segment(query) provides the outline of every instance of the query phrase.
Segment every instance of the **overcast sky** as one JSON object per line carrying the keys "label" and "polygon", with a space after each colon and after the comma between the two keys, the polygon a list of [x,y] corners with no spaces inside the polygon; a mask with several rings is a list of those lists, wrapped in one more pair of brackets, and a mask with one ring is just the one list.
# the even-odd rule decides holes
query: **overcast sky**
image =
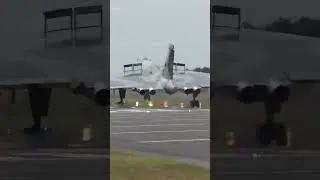
{"label": "overcast sky", "polygon": [[293,17],[306,16],[314,18],[320,18],[320,14],[319,9],[320,2],[316,0],[305,0],[301,1],[295,0],[297,1],[287,0],[267,0],[269,1],[263,0],[211,0],[211,4],[220,5],[227,5],[239,7],[243,10],[244,18],[255,24],[259,25],[268,23],[272,21],[281,16],[284,17]]}
{"label": "overcast sky", "polygon": [[168,43],[174,43],[176,51],[175,58],[176,62],[186,63],[188,67],[209,66],[210,64],[210,6],[210,2],[206,0],[111,0],[111,9],[110,26],[111,30],[110,35],[110,42],[111,46],[110,53],[112,72],[122,70],[122,65],[133,62],[140,56],[147,56],[158,64],[163,64],[167,53]]}

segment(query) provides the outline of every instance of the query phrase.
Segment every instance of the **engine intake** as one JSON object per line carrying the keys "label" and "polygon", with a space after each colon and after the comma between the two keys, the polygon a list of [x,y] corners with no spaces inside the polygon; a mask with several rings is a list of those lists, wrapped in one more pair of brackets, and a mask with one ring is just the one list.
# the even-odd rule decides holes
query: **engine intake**
{"label": "engine intake", "polygon": [[107,106],[110,102],[110,91],[106,88],[105,84],[101,83],[96,83],[94,86],[94,100],[97,105],[103,106]]}
{"label": "engine intake", "polygon": [[250,104],[256,102],[261,102],[271,98],[271,99],[275,101],[282,102],[287,101],[289,96],[289,87],[285,86],[280,86],[271,89],[269,86],[263,85],[254,85],[252,86],[247,86],[240,89],[238,91],[236,99],[246,104]]}
{"label": "engine intake", "polygon": [[156,90],[155,90],[151,88],[149,89],[139,89],[138,92],[140,95],[144,95],[148,94],[151,95],[155,95],[156,94]]}
{"label": "engine intake", "polygon": [[283,85],[279,86],[273,90],[273,92],[271,94],[271,98],[276,101],[281,102],[289,101],[288,100],[288,99],[290,95],[290,90],[288,86],[281,86]]}
{"label": "engine intake", "polygon": [[103,107],[109,105],[110,96],[110,92],[107,88],[106,89],[104,84],[100,83],[95,84],[93,87],[89,87],[84,84],[85,83],[80,83],[79,85],[72,89],[72,93],[78,95],[82,95],[93,100],[96,104]]}
{"label": "engine intake", "polygon": [[109,90],[105,89],[100,89],[102,90],[97,91],[94,96],[94,100],[97,105],[103,106],[107,106],[109,103],[110,94]]}
{"label": "engine intake", "polygon": [[184,93],[188,95],[194,93],[198,94],[202,91],[201,90],[200,88],[184,88]]}

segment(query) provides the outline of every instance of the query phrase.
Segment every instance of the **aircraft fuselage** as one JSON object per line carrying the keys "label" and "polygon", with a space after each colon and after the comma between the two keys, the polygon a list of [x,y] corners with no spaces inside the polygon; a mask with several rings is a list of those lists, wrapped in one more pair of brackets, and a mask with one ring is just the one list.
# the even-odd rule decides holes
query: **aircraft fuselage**
{"label": "aircraft fuselage", "polygon": [[162,87],[167,94],[171,95],[177,92],[178,90],[178,89],[174,81],[175,80],[164,78],[162,77],[160,81]]}

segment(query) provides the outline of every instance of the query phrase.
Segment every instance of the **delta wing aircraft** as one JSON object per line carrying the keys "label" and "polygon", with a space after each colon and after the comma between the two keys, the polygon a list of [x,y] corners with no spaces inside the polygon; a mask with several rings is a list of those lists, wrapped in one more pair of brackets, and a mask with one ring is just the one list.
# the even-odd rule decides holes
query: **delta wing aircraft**
{"label": "delta wing aircraft", "polygon": [[142,62],[124,65],[124,70],[123,75],[119,75],[118,77],[111,77],[110,84],[110,90],[118,90],[120,98],[119,104],[123,104],[126,92],[129,89],[134,91],[143,96],[145,100],[150,100],[152,96],[157,94],[155,93],[162,91],[170,95],[171,95],[177,92],[183,92],[187,95],[191,94],[193,98],[190,102],[190,108],[199,107],[199,101],[195,99],[200,93],[210,87],[210,74],[208,73],[195,72],[186,70],[185,64],[179,63],[174,62],[174,58],[175,50],[173,44],[169,44],[168,54],[163,68],[153,63],[150,59],[146,58],[142,59]]}
{"label": "delta wing aircraft", "polygon": [[264,103],[266,117],[264,123],[257,128],[257,137],[262,147],[269,145],[275,139],[278,145],[286,145],[287,141],[286,130],[285,125],[274,122],[275,118],[275,114],[280,113],[284,102],[288,101],[293,89],[299,87],[299,94],[306,96],[314,89],[316,84],[320,82],[319,69],[319,60],[320,56],[317,50],[320,44],[320,39],[279,33],[266,32],[255,30],[241,29],[241,12],[239,8],[228,7],[224,6],[212,6],[213,16],[218,13],[230,15],[237,15],[239,22],[235,33],[227,30],[219,31],[219,25],[213,24],[211,36],[211,57],[214,68],[211,77],[212,82],[211,87],[212,92],[211,97],[218,94],[228,98],[235,99],[245,104],[260,103]]}

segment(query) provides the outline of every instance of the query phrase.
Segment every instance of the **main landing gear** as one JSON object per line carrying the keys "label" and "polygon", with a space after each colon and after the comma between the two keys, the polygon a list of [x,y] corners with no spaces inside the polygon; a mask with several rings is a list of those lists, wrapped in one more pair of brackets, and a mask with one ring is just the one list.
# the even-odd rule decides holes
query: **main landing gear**
{"label": "main landing gear", "polygon": [[117,104],[122,105],[124,104],[124,100],[126,95],[126,89],[120,88],[119,91],[120,100],[121,101],[117,102]]}
{"label": "main landing gear", "polygon": [[274,100],[268,100],[264,102],[264,104],[266,116],[265,122],[257,128],[257,138],[259,142],[260,147],[267,147],[273,141],[275,141],[277,146],[286,146],[287,144],[287,138],[285,125],[281,123],[275,122],[274,123],[275,115],[275,114],[281,112],[281,109],[282,103]]}
{"label": "main landing gear", "polygon": [[196,97],[201,93],[198,91],[193,91],[192,94],[193,98],[190,102],[190,107],[193,108],[200,108],[200,103],[197,99],[196,101]]}
{"label": "main landing gear", "polygon": [[33,119],[34,123],[32,127],[30,128],[25,128],[25,133],[29,134],[39,132],[43,130],[41,127],[41,118],[46,117],[48,114],[52,90],[51,88],[47,88],[39,87],[39,86],[35,84],[36,85],[30,85],[28,89],[29,97],[29,101],[31,109]]}
{"label": "main landing gear", "polygon": [[151,97],[149,93],[146,93],[144,96],[144,101],[150,101],[151,99]]}
{"label": "main landing gear", "polygon": [[[126,96],[126,89],[122,88],[119,89],[119,93],[120,101],[116,103],[119,105],[124,105],[124,100]],[[145,102],[146,100],[149,101],[151,100],[151,96],[148,92],[144,92],[146,93],[143,95],[144,97]]]}

